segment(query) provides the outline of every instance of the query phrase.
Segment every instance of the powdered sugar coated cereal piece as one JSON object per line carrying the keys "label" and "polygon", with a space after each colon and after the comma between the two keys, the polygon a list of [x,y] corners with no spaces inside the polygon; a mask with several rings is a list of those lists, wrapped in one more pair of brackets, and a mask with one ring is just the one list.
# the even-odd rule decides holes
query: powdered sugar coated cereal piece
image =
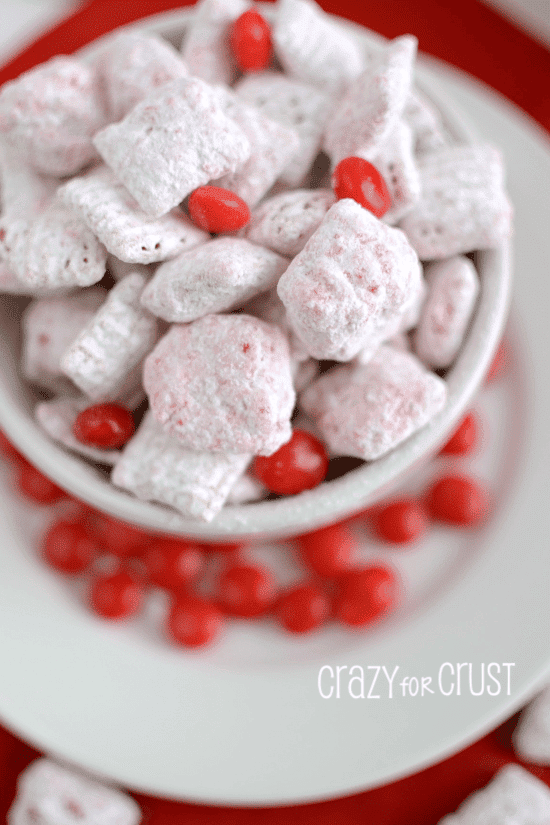
{"label": "powdered sugar coated cereal piece", "polygon": [[413,88],[409,93],[403,112],[403,118],[411,128],[413,133],[413,148],[416,155],[439,149],[449,143],[439,114],[436,110],[423,95]]}
{"label": "powdered sugar coated cereal piece", "polygon": [[332,206],[319,227],[299,254],[292,261],[278,283],[278,294],[286,308],[290,322],[311,356],[323,359],[349,360],[368,344],[374,349],[386,338],[397,332],[411,300],[420,289],[421,269],[416,254],[401,231],[388,226],[351,199],[342,199]]}
{"label": "powdered sugar coated cereal piece", "polygon": [[201,0],[196,6],[181,48],[183,57],[191,72],[209,83],[231,85],[236,75],[236,66],[232,56],[229,44],[229,32],[231,24],[251,6],[244,0]]}
{"label": "powdered sugar coated cereal piece", "polygon": [[250,462],[252,455],[217,452],[200,452],[187,450],[177,438],[168,434],[155,419],[152,413],[147,412],[137,432],[125,446],[110,478],[115,485],[131,491],[141,500],[161,502],[176,509],[186,517],[198,520],[211,521],[223,506],[233,486]]}
{"label": "powdered sugar coated cereal piece", "polygon": [[145,360],[143,382],[154,416],[168,433],[178,438],[184,447],[197,451],[232,452],[270,455],[291,437],[290,419],[295,401],[287,340],[279,329],[249,315],[208,315],[188,325],[174,325]]}
{"label": "powdered sugar coated cereal piece", "polygon": [[107,292],[98,286],[68,296],[43,298],[32,301],[23,313],[22,320],[23,337],[22,372],[27,379],[51,389],[59,391],[70,384],[61,371],[60,361],[63,354],[94,315],[107,297]]}
{"label": "powdered sugar coated cereal piece", "polygon": [[279,177],[281,182],[293,187],[302,183],[316,156],[321,144],[323,131],[334,104],[332,97],[311,85],[302,83],[277,72],[249,73],[236,84],[235,91],[245,102],[255,106],[266,116],[294,129],[299,138],[299,146]]}
{"label": "powdered sugar coated cereal piece", "polygon": [[195,226],[180,209],[175,209],[160,218],[153,219],[144,212],[125,187],[108,167],[100,167],[85,176],[74,178],[59,189],[58,196],[79,216],[101,241],[109,252],[125,262],[146,264],[165,260],[174,257],[183,251],[207,240],[210,236]]}
{"label": "powdered sugar coated cereal piece", "polygon": [[[391,207],[383,216],[384,223],[396,224],[415,204],[419,200],[421,189],[420,176],[413,153],[413,139],[412,130],[403,120],[399,120],[378,154],[372,159],[372,163],[383,177],[391,197]],[[360,149],[356,155],[363,156]]]}
{"label": "powdered sugar coated cereal piece", "polygon": [[91,139],[95,132],[105,125],[106,119],[99,93],[96,75],[93,69],[73,57],[59,56],[24,73],[16,79],[5,84],[0,92],[0,135],[5,143],[17,151],[24,162],[45,175],[62,176],[73,174],[97,156]]}
{"label": "powdered sugar coated cereal piece", "polygon": [[344,365],[333,368],[311,384],[300,397],[300,404],[305,413],[313,419],[333,454],[354,456],[366,460],[374,460],[384,455],[422,427],[443,408],[446,398],[446,386],[443,380],[426,370],[414,355],[383,344],[367,365]]}
{"label": "powdered sugar coated cereal piece", "polygon": [[550,820],[550,791],[546,784],[518,765],[510,764],[500,770],[488,785],[470,795],[459,807],[456,812],[444,817],[439,821],[439,825],[546,825]]}
{"label": "powdered sugar coated cereal piece", "polygon": [[158,217],[165,214],[175,207],[194,189],[237,169],[250,156],[250,144],[240,127],[224,113],[217,90],[197,78],[182,79],[168,83],[136,105],[122,121],[109,125],[95,135],[94,142],[100,154],[148,215]]}
{"label": "powdered sugar coated cereal piece", "polygon": [[131,797],[117,789],[58,764],[49,759],[41,758],[31,763],[19,777],[17,796],[8,814],[8,825],[99,825],[138,825],[141,818],[141,810]]}
{"label": "powdered sugar coated cereal piece", "polygon": [[365,364],[369,362],[377,351],[381,343],[396,346],[400,349],[408,351],[412,350],[411,344],[406,332],[418,324],[427,293],[427,287],[424,277],[420,278],[414,286],[400,314],[394,314],[383,326],[379,335],[371,337],[354,358],[355,362]]}
{"label": "powdered sugar coated cereal piece", "polygon": [[101,280],[106,270],[106,251],[83,221],[58,199],[54,197],[43,211],[33,219],[18,222],[12,227],[14,234],[10,238],[4,237],[2,241],[2,252],[8,264],[22,283],[35,290],[63,287],[90,286]]}
{"label": "powdered sugar coated cereal piece", "polygon": [[39,403],[35,409],[35,418],[44,431],[53,439],[72,451],[98,462],[108,465],[114,465],[120,456],[120,450],[103,450],[87,445],[76,439],[73,433],[73,427],[76,419],[80,412],[90,406],[90,400],[84,397],[74,398],[66,396]]}
{"label": "powdered sugar coated cereal piece", "polygon": [[216,185],[234,192],[252,208],[266,194],[298,149],[299,140],[295,130],[265,116],[254,107],[248,105],[228,90],[218,86],[220,96],[225,113],[239,124],[250,143],[251,151],[249,159],[233,173],[228,173],[217,180]]}
{"label": "powdered sugar coated cereal piece", "polygon": [[117,121],[125,117],[134,106],[149,94],[157,90],[166,83],[189,75],[189,70],[177,50],[167,41],[154,35],[135,32],[123,32],[114,36],[102,50],[96,61],[96,65],[102,79],[106,95],[110,120]]}
{"label": "powdered sugar coated cereal piece", "polygon": [[522,760],[542,765],[550,765],[550,687],[547,686],[522,712],[518,723],[513,734],[513,744],[515,752]]}
{"label": "powdered sugar coated cereal piece", "polygon": [[324,139],[324,148],[330,156],[334,167],[344,157],[355,156],[360,149],[362,157],[371,160],[382,150],[385,142],[395,127],[402,114],[411,86],[414,59],[416,54],[417,40],[409,34],[391,41],[372,64],[351,84],[329,120]]}
{"label": "powdered sugar coated cereal piece", "polygon": [[105,302],[64,353],[61,360],[61,369],[88,397],[97,402],[120,399],[130,390],[135,381],[139,382],[139,373],[141,361],[154,345],[157,337],[157,320],[141,307],[139,299],[145,283],[145,277],[133,272],[111,289]]}
{"label": "powdered sugar coated cereal piece", "polygon": [[326,188],[317,190],[296,190],[283,193],[265,200],[252,214],[250,221],[243,231],[249,240],[267,247],[282,255],[293,258],[301,251],[313,233],[320,225],[328,210],[336,201],[334,193]]}
{"label": "powdered sugar coated cereal piece", "polygon": [[400,224],[422,260],[437,260],[479,249],[494,248],[511,234],[512,208],[504,188],[504,169],[500,151],[487,144],[472,146],[450,146],[421,156],[418,160],[421,182],[421,198],[413,208],[405,215]]}
{"label": "powdered sugar coated cereal piece", "polygon": [[453,362],[460,348],[473,312],[479,290],[479,279],[475,268],[469,259],[462,257],[455,257],[447,260],[429,264],[425,269],[425,275],[429,290],[414,337],[414,346],[416,354],[428,366],[435,368],[446,368]]}
{"label": "powdered sugar coated cereal piece", "polygon": [[336,95],[363,70],[363,60],[360,47],[355,38],[327,16],[319,6],[311,0],[279,0],[272,33],[275,52],[286,72],[297,79],[323,88]]}
{"label": "powdered sugar coated cereal piece", "polygon": [[231,309],[274,285],[288,265],[288,260],[270,250],[241,238],[219,237],[160,265],[141,296],[142,305],[155,315],[171,322],[190,322],[207,314]]}

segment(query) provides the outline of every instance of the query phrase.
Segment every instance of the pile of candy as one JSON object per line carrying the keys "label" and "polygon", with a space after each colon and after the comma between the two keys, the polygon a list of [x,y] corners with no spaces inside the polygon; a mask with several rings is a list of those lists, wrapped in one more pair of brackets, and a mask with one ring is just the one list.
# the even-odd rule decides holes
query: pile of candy
{"label": "pile of candy", "polygon": [[[289,580],[262,552],[261,543],[206,544],[190,539],[155,535],[114,519],[75,501],[26,461],[3,436],[0,442],[1,453],[11,466],[18,489],[30,502],[51,508],[51,520],[38,549],[41,558],[54,570],[82,582],[86,603],[95,614],[109,620],[125,620],[138,615],[153,594],[163,592],[162,635],[173,643],[189,648],[199,648],[219,641],[228,622],[235,619],[267,619],[291,634],[306,634],[336,622],[347,628],[369,628],[386,617],[405,600],[403,581],[383,550],[418,548],[433,523],[461,528],[485,523],[491,510],[488,492],[461,464],[461,460],[476,453],[482,442],[483,427],[478,414],[468,413],[443,449],[424,491],[383,502],[348,520],[288,540],[276,553],[283,553],[293,570]],[[272,479],[274,484],[300,482],[304,470],[293,463],[290,448],[287,465],[282,463]],[[493,381],[508,364],[502,344],[487,379]],[[381,559],[363,560],[360,548],[362,544],[377,547]]]}
{"label": "pile of candy", "polygon": [[[371,54],[310,0],[277,0],[271,25],[245,0],[200,0],[179,51],[158,36],[116,32],[90,60],[59,56],[4,85],[0,93],[0,164],[2,199],[0,226],[0,290],[33,297],[23,316],[23,376],[51,396],[37,405],[36,418],[53,439],[103,466],[112,465],[112,483],[141,498],[174,507],[187,518],[211,521],[226,503],[251,501],[269,494],[292,495],[323,482],[330,457],[348,456],[367,462],[382,457],[427,423],[446,403],[444,371],[453,364],[475,309],[479,281],[472,252],[500,245],[510,232],[511,214],[499,152],[489,146],[458,145],[443,127],[437,112],[412,85],[416,39],[403,35]],[[247,579],[246,588],[268,594],[269,585]],[[287,474],[289,455],[296,470]]]}

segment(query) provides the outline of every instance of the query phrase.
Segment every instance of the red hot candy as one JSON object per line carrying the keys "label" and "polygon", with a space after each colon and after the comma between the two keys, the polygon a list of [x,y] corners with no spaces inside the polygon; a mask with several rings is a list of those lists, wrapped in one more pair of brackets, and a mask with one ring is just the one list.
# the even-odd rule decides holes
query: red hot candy
{"label": "red hot candy", "polygon": [[358,550],[357,544],[351,532],[344,524],[336,523],[315,531],[301,535],[297,539],[302,558],[311,571],[323,577],[330,578],[335,578],[350,570]]}
{"label": "red hot candy", "polygon": [[244,200],[229,190],[214,186],[204,186],[197,189],[189,196],[188,209],[190,217],[197,226],[209,232],[215,233],[235,231],[245,226],[250,218],[250,210]]}
{"label": "red hot candy", "polygon": [[220,634],[223,629],[223,616],[221,612],[212,602],[199,597],[186,595],[179,598],[173,605],[169,613],[167,621],[167,628],[171,639],[185,647],[201,647],[212,643]]}
{"label": "red hot candy", "polygon": [[261,15],[253,9],[249,9],[237,18],[231,29],[230,38],[230,44],[238,67],[244,72],[253,71],[261,71],[268,66],[271,54],[271,34],[269,25]]}
{"label": "red hot candy", "polygon": [[351,198],[374,214],[377,218],[381,218],[389,209],[391,205],[391,197],[383,177],[373,164],[363,158],[351,156],[345,158],[337,164],[332,177],[332,186],[338,199]]}
{"label": "red hot candy", "polygon": [[331,607],[329,598],[318,585],[312,582],[306,582],[292,588],[283,594],[278,601],[275,610],[278,620],[286,631],[297,634],[309,632],[322,626],[330,616]]}
{"label": "red hot candy", "polygon": [[354,627],[362,627],[374,621],[393,608],[397,600],[399,586],[397,576],[391,568],[380,565],[355,569],[346,574],[341,580],[340,588],[335,607],[336,616],[342,623]]}
{"label": "red hot candy", "polygon": [[439,478],[430,488],[427,495],[427,502],[428,508],[433,518],[452,524],[470,526],[482,521],[487,512],[488,502],[487,494],[477,482],[468,477],[456,475],[449,475]]}
{"label": "red hot candy", "polygon": [[120,404],[112,403],[106,403],[88,407],[79,414],[74,423],[73,432],[76,438],[85,444],[107,449],[116,449],[121,447],[134,435],[135,427],[133,418],[130,412]]}
{"label": "red hot candy", "polygon": [[449,440],[441,450],[441,455],[465,455],[471,452],[475,448],[479,435],[479,425],[476,416],[472,413],[468,413],[464,418]]}
{"label": "red hot candy", "polygon": [[303,430],[295,429],[290,440],[269,457],[258,456],[255,460],[253,466],[254,475],[271,491],[283,495],[293,495],[316,486],[324,480],[328,467],[328,458],[321,442]]}
{"label": "red hot candy", "polygon": [[97,554],[99,547],[95,541],[89,537],[83,524],[77,520],[73,521],[65,519],[60,519],[51,525],[44,538],[42,548],[43,557],[49,565],[66,574],[75,574],[84,571],[89,565],[93,558]]}
{"label": "red hot candy", "polygon": [[231,615],[246,618],[263,615],[271,608],[276,596],[275,582],[270,572],[264,568],[251,565],[234,565],[225,571],[221,577],[219,585],[220,601],[224,610]]}
{"label": "red hot candy", "polygon": [[112,619],[124,619],[137,613],[141,607],[143,595],[143,585],[124,570],[111,575],[97,577],[92,583],[89,596],[91,606],[96,613],[105,618]]}
{"label": "red hot candy", "polygon": [[389,503],[375,511],[373,518],[373,528],[378,537],[388,542],[396,544],[405,544],[419,539],[425,532],[427,525],[427,516],[422,506],[417,502],[411,499],[401,499]]}

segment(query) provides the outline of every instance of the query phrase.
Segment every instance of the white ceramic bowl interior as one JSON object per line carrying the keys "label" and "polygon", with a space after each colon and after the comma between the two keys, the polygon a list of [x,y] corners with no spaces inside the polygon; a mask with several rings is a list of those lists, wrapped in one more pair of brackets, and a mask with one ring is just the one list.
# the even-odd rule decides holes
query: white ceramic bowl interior
{"label": "white ceramic bowl interior", "polygon": [[[174,510],[159,504],[143,502],[111,485],[107,475],[98,468],[51,441],[35,422],[33,411],[38,396],[21,378],[18,367],[21,345],[19,322],[21,313],[30,299],[8,295],[0,296],[0,321],[2,332],[0,343],[0,427],[26,457],[64,489],[95,508],[152,531],[181,534],[211,541],[255,537],[282,538],[322,526],[358,511],[389,493],[442,445],[471,402],[486,373],[501,336],[508,311],[511,285],[511,249],[507,242],[495,250],[477,252],[474,259],[481,281],[480,299],[467,338],[455,362],[446,375],[448,398],[444,409],[427,425],[385,457],[351,470],[344,475],[299,495],[238,506],[228,505],[209,524],[186,520]],[[436,84],[423,73],[420,59],[416,75],[417,83],[438,108],[448,131],[457,142],[470,142],[476,137],[463,117],[439,95]],[[161,34],[179,47],[192,12],[182,10],[148,18],[126,28]],[[335,18],[358,38],[364,48],[371,50],[379,47],[381,38],[357,25]],[[82,52],[90,56],[102,45],[100,39]],[[269,3],[263,10],[268,18],[274,12]]]}

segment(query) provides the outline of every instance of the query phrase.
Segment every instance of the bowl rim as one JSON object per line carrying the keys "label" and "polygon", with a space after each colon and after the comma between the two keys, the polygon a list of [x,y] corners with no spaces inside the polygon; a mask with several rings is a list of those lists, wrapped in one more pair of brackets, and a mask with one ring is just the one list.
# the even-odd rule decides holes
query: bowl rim
{"label": "bowl rim", "polygon": [[[0,427],[26,458],[73,496],[98,510],[152,532],[182,535],[209,541],[233,539],[283,538],[312,530],[359,512],[387,495],[422,463],[438,451],[467,408],[485,376],[502,335],[510,304],[512,275],[512,242],[508,239],[497,248],[476,253],[476,264],[482,278],[482,286],[474,318],[466,340],[446,379],[448,395],[444,408],[430,422],[385,456],[311,490],[289,497],[240,505],[225,505],[212,522],[191,521],[165,505],[142,501],[125,491],[115,487],[95,467],[51,439],[38,425],[31,413],[22,416],[21,399],[4,372],[0,373]],[[193,13],[192,7],[145,18],[107,33],[76,53],[91,58],[116,31],[142,31],[175,37],[175,29],[183,31]],[[415,84],[437,107],[446,125],[462,142],[470,143],[478,139],[474,130],[456,106],[451,107],[438,92],[437,85],[424,69],[421,56],[415,66]],[[385,39],[356,23],[331,15],[340,24],[356,34],[364,47],[378,47]],[[260,3],[267,17],[275,13],[271,5]]]}

